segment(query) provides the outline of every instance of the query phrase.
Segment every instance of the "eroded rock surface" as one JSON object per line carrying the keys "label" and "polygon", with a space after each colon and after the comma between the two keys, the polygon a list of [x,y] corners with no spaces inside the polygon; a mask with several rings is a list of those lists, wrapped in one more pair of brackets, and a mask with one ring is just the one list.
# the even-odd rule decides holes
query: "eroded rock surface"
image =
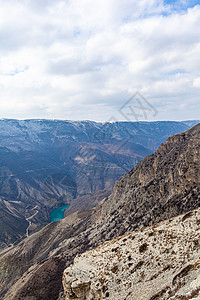
{"label": "eroded rock surface", "polygon": [[199,209],[163,222],[157,225],[116,238],[94,249],[76,257],[73,264],[64,271],[63,284],[66,295],[66,300],[84,299],[97,300],[103,299],[118,300],[126,299],[131,300],[176,299],[197,299],[200,295],[200,209]]}

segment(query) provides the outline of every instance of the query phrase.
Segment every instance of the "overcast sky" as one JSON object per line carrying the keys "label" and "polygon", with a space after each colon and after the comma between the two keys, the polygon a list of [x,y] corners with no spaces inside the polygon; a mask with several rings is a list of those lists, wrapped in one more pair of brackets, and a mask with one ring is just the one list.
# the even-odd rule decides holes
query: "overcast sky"
{"label": "overcast sky", "polygon": [[[0,118],[24,118],[87,119],[99,121],[118,120],[177,120],[200,119],[200,6],[197,1],[125,0],[0,0]],[[137,92],[141,93],[136,97],[130,98]]]}

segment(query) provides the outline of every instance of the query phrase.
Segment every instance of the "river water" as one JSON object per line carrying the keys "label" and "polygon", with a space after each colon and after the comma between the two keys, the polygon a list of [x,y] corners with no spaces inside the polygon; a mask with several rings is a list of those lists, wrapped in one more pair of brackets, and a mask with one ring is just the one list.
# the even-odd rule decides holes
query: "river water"
{"label": "river water", "polygon": [[56,221],[60,220],[64,218],[64,214],[65,210],[69,207],[69,204],[66,204],[66,205],[59,207],[54,210],[50,213],[50,222]]}

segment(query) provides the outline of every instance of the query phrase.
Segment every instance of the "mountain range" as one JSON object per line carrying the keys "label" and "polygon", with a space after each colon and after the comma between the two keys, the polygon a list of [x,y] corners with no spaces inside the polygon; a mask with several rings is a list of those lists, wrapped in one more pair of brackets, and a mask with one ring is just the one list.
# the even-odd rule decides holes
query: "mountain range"
{"label": "mountain range", "polygon": [[[28,236],[15,246],[7,247],[0,252],[0,287],[2,299],[8,300],[31,299],[35,300],[58,299],[77,299],[88,299],[76,294],[79,288],[80,294],[84,285],[87,291],[96,293],[92,286],[92,279],[90,286],[83,284],[88,275],[79,276],[79,283],[71,270],[67,269],[64,274],[71,274],[72,282],[67,276],[64,280],[65,296],[62,286],[62,277],[64,269],[70,266],[76,256],[75,262],[81,261],[80,254],[98,247],[95,251],[101,255],[107,251],[109,256],[111,250],[116,257],[116,239],[105,245],[112,245],[107,250],[97,246],[116,238],[121,235],[129,235],[119,239],[119,244],[123,251],[127,251],[126,241],[136,236],[137,245],[147,261],[137,266],[138,257],[133,254],[137,267],[137,273],[144,278],[156,275],[158,279],[168,273],[163,273],[162,267],[165,268],[164,253],[161,257],[162,263],[158,269],[159,274],[154,274],[156,269],[152,267],[152,272],[146,273],[144,269],[149,260],[151,265],[151,256],[145,254],[151,254],[154,261],[155,253],[146,252],[152,249],[152,237],[156,233],[161,235],[160,239],[156,236],[154,243],[160,242],[164,244],[163,251],[167,249],[166,233],[168,229],[171,233],[170,239],[174,240],[175,249],[181,245],[176,233],[179,228],[191,228],[192,236],[197,255],[192,259],[196,260],[199,254],[199,247],[197,242],[199,235],[194,233],[199,227],[198,221],[200,198],[200,123],[182,133],[169,137],[166,142],[161,144],[156,152],[146,157],[120,179],[116,181],[111,195],[101,200],[97,206],[86,210],[78,211],[57,222],[50,223],[39,231]],[[169,281],[173,283],[177,293],[184,284],[179,282],[180,274],[188,273],[197,267],[186,251],[188,244],[180,230],[180,235],[186,243],[186,247],[181,250],[185,260],[174,255],[175,268],[165,269],[174,274],[169,276]],[[152,299],[171,299],[167,293],[173,289],[157,290],[164,285],[159,283],[154,286],[152,285]],[[94,299],[110,298],[108,288],[104,283],[105,277],[102,277],[98,291]],[[124,256],[124,260],[127,257],[126,264],[131,263],[130,269],[134,268],[131,256],[130,262],[128,256]],[[162,225],[155,225],[166,219],[166,225],[163,230]],[[74,287],[79,287],[74,291],[71,285],[74,278]],[[171,220],[179,214],[184,214],[173,221]],[[187,272],[188,263],[192,267]],[[192,273],[193,279],[195,280],[196,273]],[[80,269],[75,266],[79,275]],[[143,229],[147,226],[152,226],[151,228]],[[191,210],[196,212],[188,214]],[[188,217],[188,223],[184,222]],[[192,224],[195,219],[196,224]],[[159,298],[163,292],[163,297]]]}
{"label": "mountain range", "polygon": [[98,123],[90,121],[30,120],[19,120],[1,119],[0,124],[0,249],[17,243],[25,237],[41,228],[49,223],[51,211],[60,206],[70,204],[66,215],[81,209],[91,209],[110,194],[116,180],[118,180],[144,158],[155,151],[161,143],[165,141],[169,135],[181,132],[186,130],[199,121],[171,122],[128,122]]}

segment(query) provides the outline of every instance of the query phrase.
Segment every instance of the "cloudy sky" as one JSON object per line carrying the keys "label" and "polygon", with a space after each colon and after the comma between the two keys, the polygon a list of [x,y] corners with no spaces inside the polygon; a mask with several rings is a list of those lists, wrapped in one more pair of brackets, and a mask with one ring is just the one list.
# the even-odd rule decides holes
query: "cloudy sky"
{"label": "cloudy sky", "polygon": [[[200,5],[200,1],[184,0],[177,1],[147,0],[9,0],[0,0],[0,118],[33,118],[86,119],[101,121],[130,119],[153,120],[177,120],[200,119]],[[137,92],[141,93],[134,96]]]}

